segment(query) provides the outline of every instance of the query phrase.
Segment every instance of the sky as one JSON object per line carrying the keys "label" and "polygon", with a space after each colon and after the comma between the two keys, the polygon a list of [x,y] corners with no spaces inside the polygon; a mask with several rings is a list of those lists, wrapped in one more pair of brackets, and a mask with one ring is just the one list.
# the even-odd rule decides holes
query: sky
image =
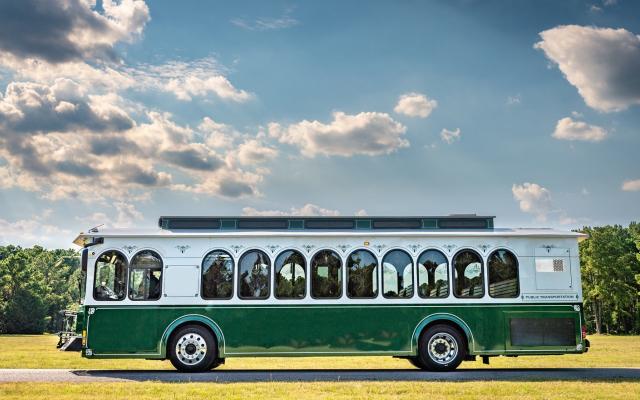
{"label": "sky", "polygon": [[640,217],[640,2],[627,0],[559,1],[192,1],[170,2],[134,0],[11,0],[0,2],[0,244],[70,248],[77,233],[99,225],[118,228],[155,227],[160,215],[442,215],[464,213],[496,216],[496,227],[550,227],[567,230],[589,225],[626,224]]}

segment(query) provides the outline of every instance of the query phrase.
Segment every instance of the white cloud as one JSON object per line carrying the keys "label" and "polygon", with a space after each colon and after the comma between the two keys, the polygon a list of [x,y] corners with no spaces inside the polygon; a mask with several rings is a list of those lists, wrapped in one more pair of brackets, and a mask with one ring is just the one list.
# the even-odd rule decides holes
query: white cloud
{"label": "white cloud", "polygon": [[430,99],[424,94],[413,92],[401,95],[396,106],[393,108],[396,113],[412,117],[427,118],[438,105],[437,100]]}
{"label": "white cloud", "polygon": [[253,94],[235,87],[224,74],[220,65],[211,57],[202,59],[190,61],[172,61],[159,65],[151,65],[145,64],[124,70],[135,79],[132,87],[142,89],[155,89],[174,94],[179,100],[188,101],[195,97],[202,97],[212,94],[223,100],[241,103],[255,98]]}
{"label": "white cloud", "polygon": [[461,132],[459,128],[456,129],[452,131],[443,128],[440,134],[441,139],[448,144],[452,144],[454,142],[460,140],[461,136]]}
{"label": "white cloud", "polygon": [[338,216],[340,215],[339,211],[335,210],[326,209],[311,203],[308,203],[300,208],[291,207],[289,211],[275,210],[260,210],[250,207],[244,207],[242,210],[242,215],[249,216]]}
{"label": "white cloud", "polygon": [[640,179],[635,179],[637,180],[627,180],[623,182],[622,189],[624,191],[640,191]]}
{"label": "white cloud", "polygon": [[508,96],[507,99],[506,104],[509,105],[517,105],[521,103],[521,98],[520,94],[518,94],[514,96]]}
{"label": "white cloud", "polygon": [[367,211],[365,209],[361,209],[355,212],[355,216],[363,217],[368,215]]}
{"label": "white cloud", "polygon": [[404,137],[407,127],[392,119],[387,113],[371,112],[364,112],[354,115],[350,115],[339,111],[333,113],[333,120],[327,124],[317,121],[304,120],[286,127],[273,123],[269,124],[269,136],[277,137],[280,142],[294,145],[300,148],[303,155],[314,158],[317,154],[330,156],[334,155],[348,157],[359,154],[373,156],[392,153],[400,148],[409,146],[409,142]]}
{"label": "white cloud", "polygon": [[535,215],[537,220],[542,222],[546,221],[548,216],[552,211],[552,207],[551,194],[549,190],[535,183],[529,183],[527,182],[521,185],[514,184],[512,187],[512,192],[514,199],[518,202],[521,211]]}
{"label": "white cloud", "polygon": [[46,247],[55,247],[61,242],[61,238],[66,238],[63,243],[70,243],[72,238],[72,231],[58,227],[47,222],[50,212],[44,212],[40,215],[35,215],[29,218],[10,221],[0,218],[0,245],[6,245],[11,244],[29,247],[37,244]]}
{"label": "white cloud", "polygon": [[148,8],[144,0],[124,0],[120,1],[106,0],[102,1],[102,11],[98,10],[95,1],[77,0],[56,0],[52,1],[22,0],[18,2],[0,2],[0,24],[3,28],[0,37],[0,50],[20,58],[34,58],[54,63],[76,60],[99,59],[110,61],[117,59],[113,47],[119,42],[129,42],[139,37],[150,18]]}
{"label": "white cloud", "polygon": [[239,162],[244,165],[249,165],[261,163],[272,160],[279,154],[276,148],[264,145],[260,140],[252,139],[244,142],[238,146],[237,153]]}
{"label": "white cloud", "polygon": [[640,70],[640,37],[624,29],[616,29],[567,25],[553,28],[540,33],[542,40],[533,46],[543,51],[548,59],[556,64],[571,84],[576,87],[588,106],[594,109],[606,112],[621,111],[633,105],[640,104],[640,81],[637,77]]}
{"label": "white cloud", "polygon": [[603,140],[608,136],[608,132],[604,128],[594,125],[590,125],[581,121],[576,121],[569,117],[565,117],[558,121],[552,137],[561,140],[598,142]]}
{"label": "white cloud", "polygon": [[268,31],[286,29],[299,25],[300,21],[291,16],[292,8],[286,10],[280,17],[260,17],[252,21],[245,18],[236,18],[229,21],[234,25],[241,28],[252,31]]}
{"label": "white cloud", "polygon": [[113,204],[117,212],[116,220],[113,227],[120,228],[125,228],[130,227],[137,221],[143,220],[143,214],[136,209],[135,205],[122,201],[120,201]]}

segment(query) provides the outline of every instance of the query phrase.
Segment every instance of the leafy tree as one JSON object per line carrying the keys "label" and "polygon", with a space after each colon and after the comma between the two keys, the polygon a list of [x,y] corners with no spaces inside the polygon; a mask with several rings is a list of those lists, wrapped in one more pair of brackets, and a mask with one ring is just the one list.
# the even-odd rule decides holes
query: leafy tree
{"label": "leafy tree", "polygon": [[619,225],[596,227],[585,227],[582,231],[590,236],[580,243],[580,251],[583,292],[588,320],[593,325],[591,329],[598,333],[634,333],[640,330],[640,322],[638,293],[640,286],[637,278],[640,273],[640,260],[638,256],[637,236],[638,230],[637,224],[632,223],[628,229]]}

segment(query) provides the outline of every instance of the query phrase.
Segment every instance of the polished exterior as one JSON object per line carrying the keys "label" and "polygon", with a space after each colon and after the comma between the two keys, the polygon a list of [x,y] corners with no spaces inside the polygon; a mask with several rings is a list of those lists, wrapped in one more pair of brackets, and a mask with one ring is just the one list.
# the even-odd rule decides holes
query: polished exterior
{"label": "polished exterior", "polygon": [[[239,356],[314,355],[355,355],[360,354],[406,356],[415,355],[418,336],[424,327],[435,321],[447,321],[461,327],[469,341],[469,352],[475,355],[581,353],[584,347],[580,329],[582,323],[581,314],[573,305],[450,305],[428,306],[421,305],[351,306],[260,306],[160,307],[146,306],[112,307],[105,306],[87,307],[89,336],[87,346],[94,357],[140,356],[146,358],[164,358],[169,335],[181,323],[192,321],[209,326],[216,333],[221,357]],[[523,316],[541,318],[575,318],[575,346],[561,346],[515,347],[510,344],[509,319]]]}
{"label": "polished exterior", "polygon": [[[580,275],[577,242],[579,234],[546,230],[528,231],[505,230],[442,232],[320,232],[215,232],[179,233],[163,230],[159,232],[136,232],[110,231],[82,234],[78,240],[96,242],[89,249],[84,320],[88,339],[82,355],[92,358],[165,358],[170,335],[177,328],[186,324],[198,324],[210,328],[218,342],[219,357],[254,356],[369,355],[415,356],[420,333],[432,323],[449,323],[464,332],[471,355],[514,355],[580,353],[587,349],[581,334],[582,321]],[[314,300],[310,295],[310,280],[307,275],[306,297],[302,299],[277,299],[272,292],[265,300],[242,300],[235,292],[230,300],[204,300],[199,292],[200,268],[204,256],[213,250],[224,250],[233,257],[236,271],[233,282],[236,287],[238,262],[244,253],[253,249],[263,250],[273,262],[282,251],[291,249],[299,251],[309,260],[318,250],[329,249],[340,255],[344,266],[349,254],[358,249],[368,249],[380,263],[388,252],[399,249],[410,255],[415,266],[421,252],[430,249],[440,250],[446,257],[450,268],[454,254],[466,248],[480,254],[486,278],[487,260],[494,250],[506,248],[518,257],[520,294],[515,298],[490,298],[487,279],[484,280],[484,295],[480,298],[456,298],[449,289],[448,297],[440,299],[422,299],[414,292],[411,298],[385,299],[380,290],[375,299],[350,299],[345,294],[339,299]],[[113,249],[121,251],[129,261],[140,251],[151,249],[162,257],[165,271],[177,268],[184,274],[192,274],[195,291],[176,295],[172,288],[177,281],[166,280],[162,283],[163,294],[158,301],[96,301],[91,297],[95,260],[104,252]],[[560,346],[512,346],[510,338],[510,318],[568,318],[574,321],[574,344]],[[565,257],[568,274],[565,286],[551,290],[537,288],[536,282],[540,279],[535,259],[545,257]],[[413,282],[417,282],[417,273],[414,267]],[[343,285],[347,276],[343,267]]]}

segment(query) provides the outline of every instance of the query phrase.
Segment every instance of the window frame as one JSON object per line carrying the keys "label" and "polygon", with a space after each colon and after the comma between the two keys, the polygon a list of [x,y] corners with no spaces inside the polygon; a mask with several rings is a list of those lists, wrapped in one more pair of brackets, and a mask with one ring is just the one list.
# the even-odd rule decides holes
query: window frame
{"label": "window frame", "polygon": [[[478,300],[483,299],[487,295],[487,291],[485,287],[486,282],[484,269],[486,264],[481,254],[477,251],[471,248],[462,248],[457,251],[451,259],[450,267],[452,270],[452,282],[453,284],[451,290],[455,298],[461,299],[465,299]],[[479,257],[481,265],[480,264],[480,269],[482,280],[482,295],[478,297],[461,296],[457,296],[455,288],[457,281],[455,271],[455,260],[458,255],[467,251],[475,254]]]}
{"label": "window frame", "polygon": [[[161,255],[159,251],[151,248],[143,248],[136,252],[131,258],[128,263],[127,272],[127,299],[130,301],[140,302],[143,301],[159,301],[163,297],[164,281],[164,271],[165,265],[164,260]],[[160,271],[161,274],[160,279],[160,296],[156,299],[135,299],[131,298],[129,290],[129,285],[131,280],[130,277],[132,270],[137,269],[145,269],[152,270],[158,268],[138,267],[131,267],[132,262],[134,258],[145,251],[148,251],[156,254],[161,262]]]}
{"label": "window frame", "polygon": [[[250,248],[242,253],[238,258],[237,265],[237,298],[241,300],[248,301],[254,301],[267,300],[272,297],[271,289],[272,269],[274,264],[271,258],[268,253],[264,250],[260,248]],[[241,294],[241,274],[240,270],[243,258],[251,252],[262,252],[266,257],[269,263],[268,270],[267,282],[267,286],[268,291],[267,296],[263,297],[243,297]]]}
{"label": "window frame", "polygon": [[[486,266],[487,272],[487,293],[490,298],[497,299],[510,299],[519,298],[521,291],[521,287],[519,277],[519,265],[520,267],[519,259],[513,250],[503,247],[494,249],[487,258]],[[516,275],[517,291],[515,296],[503,297],[495,297],[491,295],[490,286],[490,273],[489,269],[490,267],[489,262],[491,257],[498,251],[505,251],[511,254],[514,258],[516,262]]]}
{"label": "window frame", "polygon": [[[380,284],[382,295],[385,299],[396,300],[402,300],[411,299],[415,297],[416,292],[416,288],[415,281],[417,278],[414,274],[417,269],[416,267],[417,263],[409,252],[402,248],[394,248],[387,251],[383,256],[379,265],[380,269]],[[412,296],[408,297],[402,297],[398,296],[394,297],[386,296],[384,288],[384,261],[387,256],[391,253],[396,251],[404,253],[408,256],[411,261],[411,276],[413,288],[413,292]]]}
{"label": "window frame", "polygon": [[[345,261],[338,251],[330,248],[321,248],[315,252],[309,261],[309,274],[310,278],[309,283],[309,295],[311,299],[318,300],[330,300],[328,301],[338,300],[342,299],[345,295],[345,281],[346,283],[345,274]],[[335,297],[318,297],[314,296],[313,291],[313,268],[312,264],[315,257],[319,254],[325,251],[334,253],[340,261],[340,269],[339,273],[340,277],[340,282],[339,286],[340,290],[339,296]]]}
{"label": "window frame", "polygon": [[[273,297],[278,300],[295,300],[297,301],[306,299],[309,290],[307,286],[309,276],[308,271],[307,265],[309,263],[303,252],[297,249],[293,248],[288,248],[281,251],[274,257],[273,268]],[[276,293],[277,277],[276,265],[279,257],[289,251],[296,252],[300,254],[304,262],[303,268],[305,274],[304,295],[299,298],[288,298],[278,297]]]}
{"label": "window frame", "polygon": [[[349,254],[345,259],[344,265],[345,273],[344,285],[347,298],[357,300],[366,300],[375,299],[380,296],[380,280],[379,276],[380,266],[380,261],[373,251],[369,250],[365,248],[357,248],[352,251]],[[376,292],[374,296],[370,297],[353,297],[349,295],[348,285],[349,277],[349,269],[348,265],[349,259],[354,253],[360,251],[364,251],[369,253],[373,256],[376,261]]]}
{"label": "window frame", "polygon": [[[128,284],[129,276],[128,272],[129,268],[129,260],[123,252],[117,249],[113,248],[111,249],[107,249],[103,251],[96,257],[93,270],[94,274],[93,279],[92,293],[92,297],[94,301],[99,301],[103,302],[108,301],[122,301],[128,299]],[[95,285],[98,273],[96,269],[99,258],[103,255],[109,252],[115,252],[122,256],[124,260],[125,264],[125,283],[124,281],[125,295],[120,299],[97,299],[95,296],[95,291],[96,287]]]}
{"label": "window frame", "polygon": [[[430,247],[432,248],[427,248],[420,252],[416,259],[416,270],[417,296],[421,299],[445,299],[450,297],[453,292],[452,283],[452,276],[453,274],[450,270],[453,264],[452,259],[448,258],[445,252],[437,248]],[[419,273],[420,262],[419,261],[423,254],[429,251],[434,251],[440,253],[444,258],[447,262],[446,269],[445,267],[447,278],[447,291],[445,296],[431,297],[425,297],[420,295],[419,286],[420,286]]]}
{"label": "window frame", "polygon": [[[235,290],[235,284],[234,284],[236,268],[236,262],[230,252],[222,249],[213,249],[205,253],[200,264],[200,295],[201,299],[209,301],[222,300],[229,300],[233,298]],[[232,276],[231,285],[231,293],[229,297],[219,298],[208,298],[203,296],[204,290],[204,281],[203,277],[204,273],[204,262],[208,255],[214,252],[220,252],[224,253],[229,256],[233,264],[231,272]]]}

